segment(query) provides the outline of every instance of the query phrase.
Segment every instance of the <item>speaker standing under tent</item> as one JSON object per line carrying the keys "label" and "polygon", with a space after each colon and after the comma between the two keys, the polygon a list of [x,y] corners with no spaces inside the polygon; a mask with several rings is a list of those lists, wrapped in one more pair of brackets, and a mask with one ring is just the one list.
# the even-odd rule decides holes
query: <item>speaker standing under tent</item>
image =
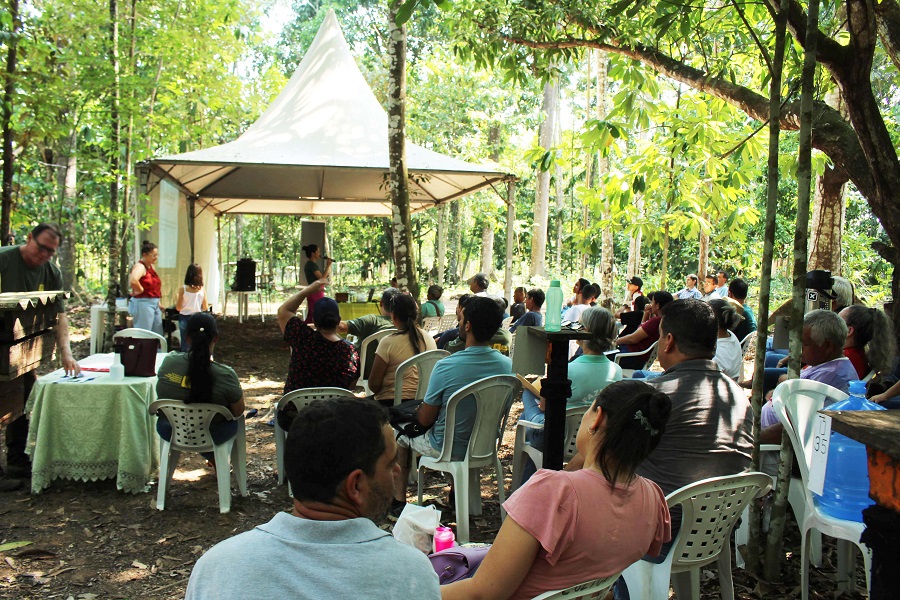
{"label": "speaker standing under tent", "polygon": [[252,259],[248,258],[238,259],[236,266],[236,273],[234,282],[231,289],[234,291],[256,291],[256,262]]}

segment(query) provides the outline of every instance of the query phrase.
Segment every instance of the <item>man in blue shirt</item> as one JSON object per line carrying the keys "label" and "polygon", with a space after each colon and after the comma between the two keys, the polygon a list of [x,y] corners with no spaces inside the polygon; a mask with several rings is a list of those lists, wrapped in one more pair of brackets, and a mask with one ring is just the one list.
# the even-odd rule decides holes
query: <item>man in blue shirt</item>
{"label": "man in blue shirt", "polygon": [[[469,299],[464,308],[459,334],[465,345],[464,349],[440,360],[432,372],[425,397],[417,412],[417,420],[423,427],[431,429],[423,435],[411,438],[401,435],[398,439],[398,462],[401,467],[400,476],[395,479],[392,512],[399,511],[406,502],[406,489],[410,465],[410,448],[424,456],[439,457],[444,441],[447,402],[456,391],[469,384],[489,376],[512,374],[512,360],[490,347],[491,338],[500,327],[503,319],[502,310],[493,298],[478,296]],[[464,457],[476,416],[475,398],[469,398],[457,405],[452,454],[453,460],[460,460]]]}
{"label": "man in blue shirt", "polygon": [[510,333],[514,333],[516,328],[520,326],[542,326],[542,316],[540,312],[542,306],[545,300],[545,295],[544,291],[538,288],[532,288],[527,292],[524,304],[527,312],[516,320],[509,329]]}

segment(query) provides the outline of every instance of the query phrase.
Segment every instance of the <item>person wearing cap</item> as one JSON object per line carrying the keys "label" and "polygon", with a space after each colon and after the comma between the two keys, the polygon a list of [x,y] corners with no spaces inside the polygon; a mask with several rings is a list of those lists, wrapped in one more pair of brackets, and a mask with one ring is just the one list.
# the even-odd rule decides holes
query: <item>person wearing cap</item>
{"label": "person wearing cap", "polygon": [[486,295],[489,282],[485,273],[479,272],[470,278],[467,283],[473,295]]}
{"label": "person wearing cap", "polygon": [[685,279],[686,287],[674,294],[676,299],[694,299],[699,300],[702,298],[702,294],[697,287],[699,280],[698,276],[695,274],[689,274]]}
{"label": "person wearing cap", "polygon": [[634,303],[635,299],[643,295],[642,290],[643,282],[641,278],[636,276],[633,276],[627,280],[627,292],[623,306],[614,313],[614,316],[618,319],[622,313],[634,310]]}
{"label": "person wearing cap", "polygon": [[[308,296],[322,290],[325,285],[325,280],[317,280],[284,302],[277,311],[277,319],[285,340],[290,346],[292,351],[283,393],[307,387],[335,387],[353,390],[360,373],[359,355],[355,347],[341,338],[336,331],[341,320],[338,304],[333,298],[321,297],[314,306],[314,331],[296,315],[299,307]],[[279,423],[286,431],[290,425],[290,418],[284,420],[284,415],[278,415]]]}

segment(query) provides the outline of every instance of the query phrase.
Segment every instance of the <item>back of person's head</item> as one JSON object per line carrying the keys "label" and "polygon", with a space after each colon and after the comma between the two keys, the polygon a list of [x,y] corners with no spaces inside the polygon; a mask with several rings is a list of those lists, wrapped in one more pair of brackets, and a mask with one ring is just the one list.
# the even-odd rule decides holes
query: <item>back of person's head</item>
{"label": "back of person's head", "polygon": [[728,301],[724,299],[718,298],[709,301],[709,305],[712,307],[715,314],[719,329],[732,330],[739,325],[742,320],[741,315],[737,314],[735,307]]}
{"label": "back of person's head", "polygon": [[674,301],[665,305],[661,312],[663,318],[660,325],[660,332],[661,338],[671,334],[680,352],[690,358],[713,358],[716,349],[718,330],[718,325],[715,314],[709,303],[700,300],[688,299]]}
{"label": "back of person's head", "polygon": [[148,240],[143,240],[141,246],[141,255],[146,255],[151,253],[158,248],[156,245]]}
{"label": "back of person's head", "polygon": [[663,308],[674,300],[672,294],[668,292],[663,290],[658,290],[660,291],[653,292],[651,296],[652,301],[656,303],[661,310]]}
{"label": "back of person's head", "polygon": [[335,331],[341,320],[338,303],[332,298],[328,297],[322,297],[313,305],[313,322],[318,330],[327,331]]}
{"label": "back of person's head", "polygon": [[418,308],[415,301],[411,295],[407,293],[401,293],[394,296],[392,302],[392,314],[395,321],[398,325],[398,330],[394,335],[407,335],[409,342],[417,355],[424,346],[424,339],[419,331],[417,327],[418,315]]}
{"label": "back of person's head", "polygon": [[842,310],[840,315],[845,321],[848,328],[853,328],[853,338],[855,347],[864,349],[867,361],[871,369],[880,373],[891,369],[894,363],[896,346],[892,321],[888,315],[881,310],[860,305],[851,305]]}
{"label": "back of person's head", "polygon": [[544,291],[538,288],[532,288],[526,293],[527,297],[531,298],[535,311],[539,311],[543,304],[545,300],[545,295]]}
{"label": "back of person's head", "polygon": [[389,313],[392,311],[392,301],[394,296],[401,293],[397,288],[389,287],[383,291],[380,302],[385,311]]}
{"label": "back of person's head", "polygon": [[729,283],[728,289],[733,298],[742,302],[747,298],[749,287],[747,283],[742,279],[736,278]]}
{"label": "back of person's head", "polygon": [[188,266],[185,275],[184,284],[188,286],[198,287],[203,285],[203,276],[202,269],[199,264],[194,263]]}
{"label": "back of person's head", "polygon": [[586,303],[597,298],[599,295],[599,286],[589,283],[581,288],[581,294],[583,303]]}
{"label": "back of person's head", "polygon": [[838,276],[833,276],[832,292],[835,297],[833,304],[833,308],[838,311],[853,304],[853,300],[854,292],[852,284],[848,279]]}
{"label": "back of person's head", "polygon": [[464,293],[459,297],[458,301],[458,305],[460,308],[464,308],[470,299],[474,297],[474,295],[469,293]]}
{"label": "back of person's head", "polygon": [[315,244],[311,244],[304,246],[300,249],[305,253],[307,258],[311,258],[314,253],[318,250],[318,246]]}
{"label": "back of person's head", "polygon": [[517,294],[522,294],[522,295],[526,294],[526,288],[522,286],[519,286],[515,288],[514,293]]}
{"label": "back of person's head", "polygon": [[59,240],[61,246],[63,239],[63,235],[57,224],[46,222],[42,222],[33,228],[31,232],[32,239],[37,238],[41,233],[48,232],[50,235]]}
{"label": "back of person's head", "polygon": [[634,311],[643,312],[647,305],[651,302],[651,297],[642,295],[634,299],[633,303]]}
{"label": "back of person's head", "polygon": [[487,290],[489,286],[489,281],[487,276],[484,272],[479,272],[474,275],[471,279],[478,288],[483,291]]}
{"label": "back of person's head", "polygon": [[432,300],[438,300],[442,295],[443,289],[440,285],[436,284],[432,284],[427,291],[427,299]]}
{"label": "back of person's head", "polygon": [[617,334],[617,329],[615,317],[607,309],[600,307],[593,307],[584,311],[579,320],[583,324],[586,331],[591,334],[591,338],[585,341],[585,347],[592,352],[597,353],[602,353],[614,348],[615,344],[614,340]]}
{"label": "back of person's head", "polygon": [[605,387],[595,400],[591,410],[602,409],[606,416],[603,440],[597,454],[597,463],[607,480],[614,483],[619,479],[631,480],[638,466],[655,448],[664,434],[671,410],[671,401],[668,395],[639,380],[622,380]]}
{"label": "back of person's head", "polygon": [[212,358],[210,346],[218,339],[218,330],[216,320],[210,313],[198,312],[189,317],[186,327],[186,333],[191,345],[187,355],[188,361],[188,370],[187,375],[190,381],[190,389],[189,398],[185,403],[208,403],[212,401],[212,391],[214,378],[211,367]]}
{"label": "back of person's head", "polygon": [[285,468],[294,499],[301,501],[310,501],[328,503],[335,499],[341,482],[354,471],[359,469],[369,476],[374,475],[377,461],[385,451],[384,425],[388,423],[388,410],[375,402],[359,399],[331,399],[315,401],[301,409],[293,421],[287,438],[285,452]]}
{"label": "back of person's head", "polygon": [[847,324],[838,314],[828,310],[817,309],[807,312],[804,316],[803,324],[804,328],[809,330],[809,335],[814,344],[820,347],[829,342],[831,343],[833,348],[842,349],[846,340],[848,332]]}
{"label": "back of person's head", "polygon": [[503,321],[503,311],[495,299],[483,296],[472,296],[466,303],[463,310],[465,321],[471,325],[471,333],[477,342],[482,343],[488,342],[499,329]]}

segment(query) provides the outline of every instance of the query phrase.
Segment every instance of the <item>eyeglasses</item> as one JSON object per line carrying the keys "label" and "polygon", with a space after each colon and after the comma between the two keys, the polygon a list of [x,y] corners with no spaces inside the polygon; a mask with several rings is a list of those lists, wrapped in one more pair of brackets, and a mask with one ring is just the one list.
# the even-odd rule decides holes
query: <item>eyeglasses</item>
{"label": "eyeglasses", "polygon": [[32,239],[37,246],[40,252],[47,255],[52,256],[56,253],[57,248],[47,246],[41,243],[35,239]]}

